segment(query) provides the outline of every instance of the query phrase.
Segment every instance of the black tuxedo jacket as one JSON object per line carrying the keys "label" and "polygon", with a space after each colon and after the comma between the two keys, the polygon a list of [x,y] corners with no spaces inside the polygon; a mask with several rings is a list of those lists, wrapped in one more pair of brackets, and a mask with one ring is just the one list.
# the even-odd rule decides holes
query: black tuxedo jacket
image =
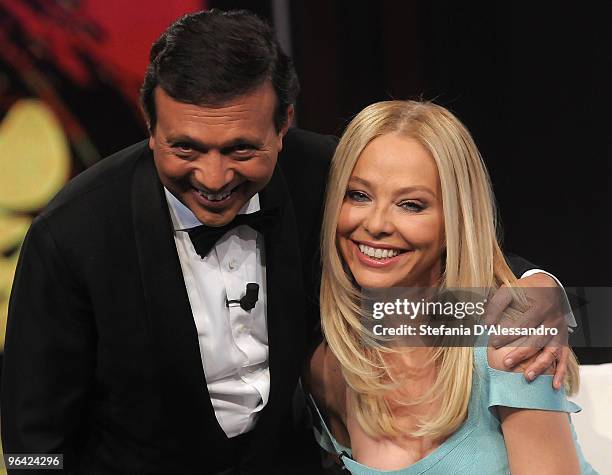
{"label": "black tuxedo jacket", "polygon": [[10,300],[2,386],[2,434],[5,453],[63,453],[67,470],[86,474],[109,473],[215,473],[231,462],[254,468],[256,473],[273,473],[270,467],[282,463],[283,454],[301,459],[301,448],[281,448],[298,442],[292,430],[291,403],[305,353],[318,319],[316,296],[318,292],[318,239],[327,170],[337,139],[299,130],[289,131],[272,178],[260,195],[261,208],[280,205],[282,215],[273,233],[265,238],[269,356],[271,383],[269,401],[261,413],[250,444],[239,454],[232,454],[230,443],[219,425],[209,397],[198,344],[197,333],[181,271],[166,200],[146,141],[132,146],[100,162],[71,181],[34,221],[24,242]]}

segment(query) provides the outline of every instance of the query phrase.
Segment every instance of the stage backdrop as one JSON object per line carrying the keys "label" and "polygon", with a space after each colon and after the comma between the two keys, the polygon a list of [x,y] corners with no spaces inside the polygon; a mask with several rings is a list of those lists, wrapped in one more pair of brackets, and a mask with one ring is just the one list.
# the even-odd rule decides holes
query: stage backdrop
{"label": "stage backdrop", "polygon": [[103,157],[147,136],[138,103],[138,93],[148,60],[149,47],[156,37],[179,15],[206,7],[202,0],[155,2],[143,0],[92,0],[72,2],[41,0],[0,0],[0,190],[0,350],[3,344],[8,299],[20,246],[33,217],[70,178]]}

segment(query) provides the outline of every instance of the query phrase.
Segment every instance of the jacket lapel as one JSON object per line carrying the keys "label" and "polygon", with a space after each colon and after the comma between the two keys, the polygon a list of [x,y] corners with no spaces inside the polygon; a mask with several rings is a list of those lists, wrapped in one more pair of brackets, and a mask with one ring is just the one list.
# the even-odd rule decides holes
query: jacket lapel
{"label": "jacket lapel", "polygon": [[[219,443],[219,439],[227,439],[216,419],[208,391],[200,353],[197,333],[173,237],[172,224],[162,186],[158,178],[151,153],[147,148],[135,165],[132,190],[132,207],[133,225],[141,274],[141,280],[157,366],[159,370],[158,379],[165,424],[163,437],[170,441],[186,440],[185,433],[189,434],[195,444],[203,443],[202,438]],[[171,434],[182,434],[176,440]]]}
{"label": "jacket lapel", "polygon": [[260,194],[261,209],[279,207],[281,211],[279,220],[273,231],[266,234],[265,239],[266,283],[267,307],[266,311],[269,343],[269,364],[271,381],[269,401],[261,414],[256,427],[255,444],[267,440],[266,435],[277,428],[270,426],[279,422],[279,411],[287,411],[290,405],[302,362],[307,338],[305,311],[305,294],[302,279],[302,264],[295,216],[288,188],[281,171],[277,166],[270,181]]}

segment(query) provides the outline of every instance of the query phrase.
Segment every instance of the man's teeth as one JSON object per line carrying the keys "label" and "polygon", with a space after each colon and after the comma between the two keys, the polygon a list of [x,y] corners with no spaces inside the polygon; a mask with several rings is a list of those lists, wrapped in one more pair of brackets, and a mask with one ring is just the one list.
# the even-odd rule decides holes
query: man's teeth
{"label": "man's teeth", "polygon": [[229,191],[225,193],[219,194],[209,194],[205,193],[200,190],[198,190],[200,194],[201,195],[207,199],[211,201],[220,201],[226,198],[231,194],[232,190]]}
{"label": "man's teeth", "polygon": [[359,248],[362,253],[370,257],[380,259],[391,258],[396,256],[400,254],[400,251],[393,249],[383,249],[370,247],[359,243]]}

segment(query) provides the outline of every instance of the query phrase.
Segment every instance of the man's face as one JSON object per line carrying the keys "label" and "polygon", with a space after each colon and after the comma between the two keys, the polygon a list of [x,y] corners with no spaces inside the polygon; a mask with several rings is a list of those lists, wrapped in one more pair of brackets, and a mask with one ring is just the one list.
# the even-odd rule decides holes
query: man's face
{"label": "man's face", "polygon": [[273,118],[276,105],[276,96],[272,84],[268,81],[253,91],[215,106],[201,106],[175,101],[160,87],[155,88],[154,97],[156,102],[157,122],[149,141],[158,174],[163,185],[186,206],[191,210],[201,223],[211,226],[221,226],[230,222],[247,202],[268,183],[275,167],[278,154],[282,148],[282,140],[288,128],[293,112],[291,107],[286,125],[280,132],[276,131]]}

